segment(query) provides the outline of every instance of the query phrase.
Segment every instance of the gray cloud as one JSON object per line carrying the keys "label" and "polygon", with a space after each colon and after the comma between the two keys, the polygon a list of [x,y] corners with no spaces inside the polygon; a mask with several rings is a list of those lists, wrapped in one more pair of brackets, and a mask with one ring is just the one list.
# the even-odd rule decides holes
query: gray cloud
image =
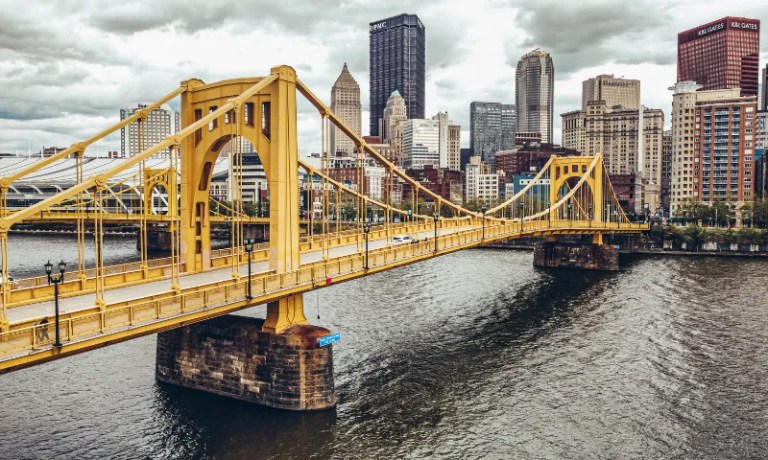
{"label": "gray cloud", "polygon": [[[416,3],[402,0],[374,3],[357,0],[333,0],[233,1],[169,0],[161,2],[121,0],[53,0],[46,2],[4,0],[4,23],[0,34],[0,151],[26,147],[27,142],[67,145],[75,135],[84,137],[117,120],[119,109],[135,102],[155,100],[172,89],[182,80],[195,77],[208,81],[234,77],[244,69],[258,75],[279,62],[265,62],[265,50],[280,50],[282,46],[312,45],[313,52],[287,62],[300,72],[300,76],[325,102],[344,61],[360,84],[364,111],[368,105],[368,23],[405,12],[418,14],[427,29],[427,87],[428,111],[447,110],[452,119],[467,129],[469,103],[476,99],[514,103],[514,83],[507,74],[480,86],[457,77],[457,70],[467,75],[486,69],[461,67],[472,57],[487,51],[472,48],[473,33],[494,33],[476,22],[470,32],[468,22],[473,17],[488,15],[489,20],[500,19],[520,35],[503,43],[504,57],[490,55],[513,71],[521,55],[537,46],[550,50],[556,66],[556,115],[578,107],[577,88],[562,89],[574,72],[599,66],[610,72],[609,64],[660,65],[668,67],[675,63],[677,31],[729,14],[762,18],[768,16],[768,7],[755,2],[736,0],[694,6],[670,1],[627,3],[604,0],[582,0],[578,2],[481,0],[463,7],[441,1]],[[254,42],[237,50],[238,71],[181,53],[191,43],[199,44],[208,36],[222,37],[222,42],[211,45],[225,49],[238,39],[256,32]],[[653,102],[668,106],[669,71],[659,81],[643,80],[643,91]],[[315,120],[312,109],[302,104],[301,120]],[[161,63],[155,56],[153,47],[168,48]],[[306,131],[309,145],[317,145],[319,134]],[[763,50],[768,44],[768,37],[763,33]],[[260,42],[259,35],[271,38]]]}
{"label": "gray cloud", "polygon": [[663,2],[654,1],[632,2],[602,2],[588,1],[570,2],[530,1],[526,0],[520,5],[521,13],[518,18],[518,25],[528,32],[528,37],[519,45],[507,50],[508,63],[515,67],[521,55],[534,48],[540,47],[548,50],[556,61],[556,70],[563,76],[579,70],[612,61],[617,63],[636,64],[644,63],[663,64],[675,63],[676,49],[661,45],[668,42],[667,36],[674,29],[673,20]]}

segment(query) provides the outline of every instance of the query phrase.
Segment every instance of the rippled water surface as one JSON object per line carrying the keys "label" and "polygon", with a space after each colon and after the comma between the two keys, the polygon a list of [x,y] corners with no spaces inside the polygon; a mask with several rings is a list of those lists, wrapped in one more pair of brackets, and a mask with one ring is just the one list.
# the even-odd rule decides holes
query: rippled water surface
{"label": "rippled water surface", "polygon": [[[531,253],[473,249],[334,286],[306,296],[306,309],[311,321],[343,334],[334,351],[339,405],[335,410],[313,413],[283,412],[158,383],[154,379],[154,335],[0,377],[0,459],[71,458],[75,459],[134,458],[186,459],[319,458],[356,459],[379,458],[764,458],[768,448],[768,260],[697,258],[647,258],[622,261],[622,273],[534,270]],[[66,249],[51,241],[45,249],[30,246],[25,261]],[[115,243],[124,259],[135,257],[134,240]],[[264,315],[258,307],[242,314]]]}

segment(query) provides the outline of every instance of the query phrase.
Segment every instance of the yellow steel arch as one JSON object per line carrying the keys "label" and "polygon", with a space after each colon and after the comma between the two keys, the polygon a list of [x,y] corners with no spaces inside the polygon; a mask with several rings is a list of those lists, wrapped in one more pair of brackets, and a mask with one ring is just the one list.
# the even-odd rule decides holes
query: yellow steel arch
{"label": "yellow steel arch", "polygon": [[[598,154],[596,157],[576,156],[571,156],[563,157],[553,156],[550,166],[551,170],[550,177],[550,208],[552,208],[559,202],[559,191],[565,185],[568,180],[575,178],[584,179],[590,190],[593,203],[602,203],[604,194],[603,189],[603,180],[602,155]],[[602,221],[602,213],[598,212],[592,218],[597,217],[597,222]],[[595,166],[596,162],[600,167]]]}

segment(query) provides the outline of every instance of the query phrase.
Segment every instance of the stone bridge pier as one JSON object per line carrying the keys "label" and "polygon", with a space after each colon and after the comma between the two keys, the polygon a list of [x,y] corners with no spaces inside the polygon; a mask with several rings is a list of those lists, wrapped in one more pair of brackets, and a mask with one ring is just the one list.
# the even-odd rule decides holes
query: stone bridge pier
{"label": "stone bridge pier", "polygon": [[329,409],[336,405],[336,396],[334,388],[332,345],[320,347],[317,338],[329,334],[327,329],[309,325],[295,325],[278,334],[261,330],[265,320],[231,315],[227,315],[158,334],[156,370],[156,379],[162,382],[208,392],[274,408],[301,411]]}
{"label": "stone bridge pier", "polygon": [[564,268],[594,270],[615,271],[619,270],[618,252],[615,246],[610,245],[599,242],[572,242],[546,241],[538,243],[534,246],[534,266],[548,268]]}

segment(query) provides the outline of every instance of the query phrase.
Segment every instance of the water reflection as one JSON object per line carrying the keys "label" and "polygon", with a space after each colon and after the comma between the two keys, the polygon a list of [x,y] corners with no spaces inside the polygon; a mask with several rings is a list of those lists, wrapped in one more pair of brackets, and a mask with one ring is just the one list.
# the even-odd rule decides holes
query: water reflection
{"label": "water reflection", "polygon": [[[768,262],[759,260],[639,258],[623,260],[622,273],[534,270],[529,253],[473,249],[309,293],[304,300],[310,321],[342,333],[342,340],[334,350],[339,405],[335,411],[297,413],[272,410],[208,394],[157,383],[154,379],[155,337],[146,337],[0,377],[0,450],[3,458],[161,458],[165,459],[326,458],[351,459],[404,458],[760,458],[768,447],[764,430],[768,416],[768,369],[768,338],[765,275]],[[242,314],[264,315],[263,307]]]}

